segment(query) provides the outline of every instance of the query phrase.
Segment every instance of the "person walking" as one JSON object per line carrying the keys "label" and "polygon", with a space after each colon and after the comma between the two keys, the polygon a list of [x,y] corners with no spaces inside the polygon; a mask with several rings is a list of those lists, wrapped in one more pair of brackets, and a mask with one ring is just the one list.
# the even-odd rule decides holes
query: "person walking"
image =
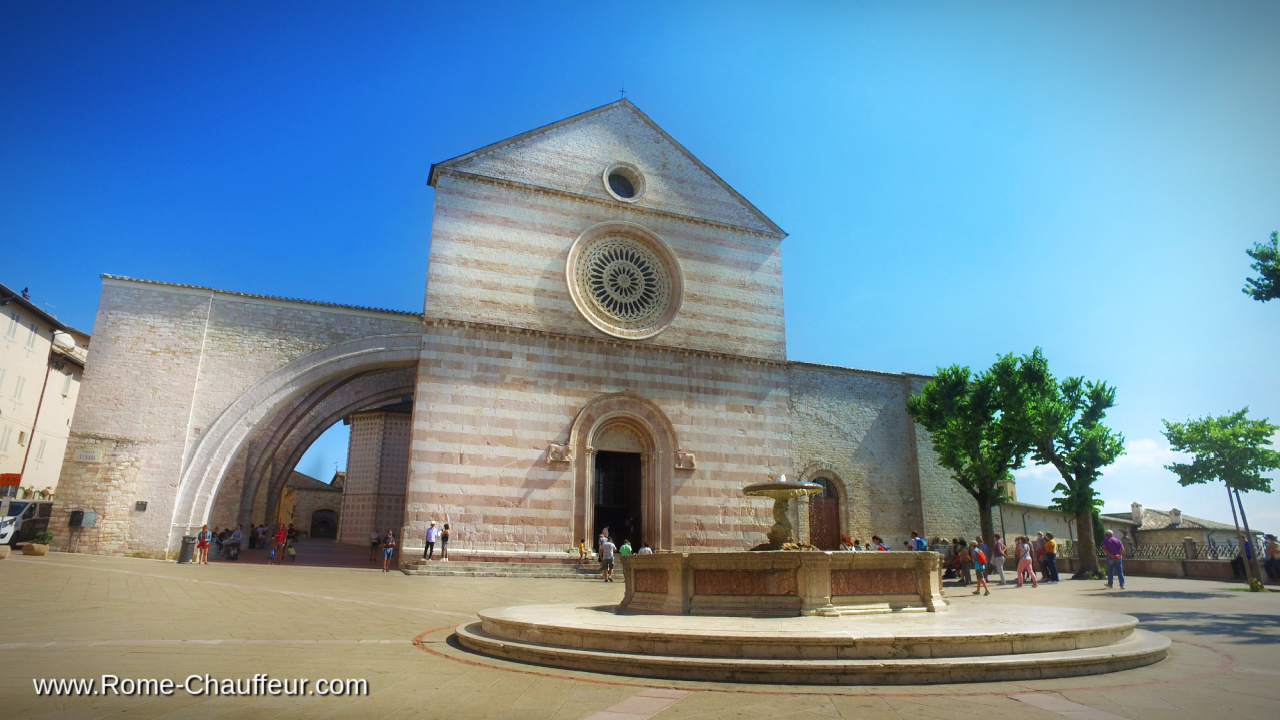
{"label": "person walking", "polygon": [[383,572],[389,572],[389,567],[397,546],[396,539],[392,530],[389,530],[384,538],[382,542],[383,556]]}
{"label": "person walking", "polygon": [[1125,579],[1123,569],[1124,546],[1121,540],[1115,537],[1113,531],[1106,529],[1104,540],[1102,544],[1104,553],[1106,557],[1107,575],[1107,581],[1105,587],[1109,589],[1113,587],[1114,578],[1118,575],[1120,588],[1122,591],[1125,586]]}
{"label": "person walking", "polygon": [[1000,579],[1000,585],[1005,585],[1005,581],[1004,566],[1006,558],[1006,546],[999,534],[993,534],[994,540],[993,551],[991,559],[992,567],[999,573]]}
{"label": "person walking", "polygon": [[1020,536],[1016,539],[1018,563],[1017,572],[1017,588],[1023,587],[1024,582],[1024,578],[1029,577],[1033,588],[1038,587],[1038,583],[1035,572],[1032,566],[1032,546],[1026,536]]}
{"label": "person walking", "polygon": [[578,546],[578,550],[579,554],[580,564],[586,564],[587,560],[587,550],[585,544],[585,538],[580,540]]}
{"label": "person walking", "polygon": [[973,593],[975,595],[982,593],[986,596],[990,596],[989,587],[986,580],[986,569],[988,558],[976,541],[969,542],[969,552],[973,558],[974,570],[974,575],[976,582],[976,587]]}
{"label": "person walking", "polygon": [[1032,554],[1033,560],[1032,571],[1036,573],[1037,567],[1042,574],[1044,571],[1043,559],[1044,547],[1044,532],[1038,532],[1035,540],[1032,544]]}
{"label": "person walking", "polygon": [[212,535],[207,524],[204,524],[197,536],[197,546],[196,544],[197,553],[196,564],[208,564],[207,558],[210,545],[212,541]]}
{"label": "person walking", "polygon": [[1045,578],[1046,583],[1057,584],[1059,580],[1058,571],[1056,563],[1057,553],[1057,544],[1052,533],[1046,533],[1044,541],[1044,553],[1043,558]]}
{"label": "person walking", "polygon": [[423,559],[429,561],[433,559],[435,542],[437,541],[439,535],[439,531],[436,526],[436,521],[432,520],[427,528],[425,538],[425,543],[423,555]]}
{"label": "person walking", "polygon": [[974,566],[974,559],[970,551],[970,543],[963,538],[958,539],[958,549],[961,577],[961,585],[968,586],[972,581],[972,577],[971,572]]}
{"label": "person walking", "polygon": [[441,562],[448,561],[448,546],[450,538],[450,523],[445,523],[439,537],[441,545]]}
{"label": "person walking", "polygon": [[374,561],[376,556],[380,549],[382,544],[382,536],[375,530],[370,531],[368,538],[370,545],[370,552],[369,561]]}
{"label": "person walking", "polygon": [[599,546],[599,554],[604,582],[613,582],[614,562],[614,554],[617,548],[606,536]]}
{"label": "person walking", "polygon": [[1265,553],[1264,568],[1270,581],[1280,581],[1280,544],[1274,534],[1267,534],[1265,537],[1264,553]]}

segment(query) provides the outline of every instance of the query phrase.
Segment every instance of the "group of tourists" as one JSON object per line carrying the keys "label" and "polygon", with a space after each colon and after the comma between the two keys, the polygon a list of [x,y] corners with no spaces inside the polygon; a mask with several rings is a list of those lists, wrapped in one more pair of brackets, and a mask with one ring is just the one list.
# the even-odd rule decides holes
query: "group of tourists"
{"label": "group of tourists", "polygon": [[[871,551],[887,551],[891,549],[879,535],[872,535],[870,542],[864,545],[861,539],[852,539],[847,535],[840,535],[840,541],[839,550],[856,552]],[[904,541],[904,548],[908,551],[924,551],[929,549],[929,544],[915,531],[911,531],[909,539]]]}
{"label": "group of tourists", "polygon": [[[291,523],[287,525],[281,523],[273,530],[269,530],[263,523],[247,532],[248,549],[266,549],[268,564],[282,564],[285,560],[296,561],[296,544],[299,534]],[[196,536],[194,564],[208,564],[209,549],[216,548],[216,556],[220,556],[228,560],[238,560],[242,546],[245,542],[246,536],[242,526],[238,525],[234,528],[210,528],[206,523]]]}
{"label": "group of tourists", "polygon": [[198,564],[208,564],[208,553],[212,546],[216,546],[217,550],[216,555],[231,560],[238,560],[243,535],[242,526],[237,525],[235,529],[225,528],[220,530],[216,527],[211,531],[206,523],[196,537],[196,553],[193,561]]}
{"label": "group of tourists", "polygon": [[[375,529],[370,531],[368,538],[370,547],[369,561],[373,562],[379,554],[382,559],[382,572],[390,572],[392,568],[392,561],[398,549],[399,543],[393,530],[388,530],[384,535]],[[441,530],[437,525],[437,521],[431,520],[426,531],[423,560],[428,561],[435,559],[435,550],[438,542],[440,549],[440,561],[448,561],[448,547],[450,535],[450,525],[446,522]]]}
{"label": "group of tourists", "polygon": [[[610,528],[605,526],[596,540],[596,554],[601,566],[603,582],[613,582],[613,576],[615,568],[615,555],[625,556],[633,554],[644,555],[653,554],[653,550],[647,542],[643,542],[638,550],[633,549],[629,539],[624,539],[621,546],[616,546],[609,534]],[[578,548],[581,563],[588,563],[588,552],[584,539],[579,542]]]}
{"label": "group of tourists", "polygon": [[[944,579],[956,579],[961,586],[975,585],[974,594],[989,595],[988,576],[998,573],[1000,585],[1006,585],[1005,565],[1011,551],[1016,561],[1016,584],[1019,588],[1028,583],[1035,589],[1040,583],[1057,584],[1060,579],[1057,563],[1059,544],[1052,532],[1038,532],[1034,539],[1024,535],[1014,538],[1012,546],[1006,544],[999,533],[994,533],[990,544],[980,539],[953,538],[949,543],[935,536],[928,543],[914,530],[902,544],[907,551],[923,551],[932,548],[943,555]],[[1123,561],[1125,549],[1122,541],[1107,529],[1102,547],[1107,559],[1107,588],[1113,588],[1117,577],[1120,589],[1124,589]],[[868,544],[841,534],[840,551],[889,551],[890,547],[877,535],[872,535]],[[1266,571],[1275,579],[1280,579],[1280,544],[1274,536],[1268,536]]]}

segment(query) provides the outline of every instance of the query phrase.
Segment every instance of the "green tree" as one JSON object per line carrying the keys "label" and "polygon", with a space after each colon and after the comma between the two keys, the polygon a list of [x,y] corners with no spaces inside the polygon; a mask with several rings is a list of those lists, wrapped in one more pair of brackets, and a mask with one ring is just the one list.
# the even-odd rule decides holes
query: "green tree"
{"label": "green tree", "polygon": [[1280,298],[1280,232],[1273,232],[1270,237],[1270,244],[1255,243],[1254,249],[1245,252],[1256,261],[1250,267],[1259,273],[1258,279],[1248,278],[1243,292],[1258,301],[1263,302]]}
{"label": "green tree", "polygon": [[1095,577],[1099,573],[1095,541],[1095,519],[1102,503],[1094,487],[1103,469],[1124,453],[1124,437],[1103,424],[1107,411],[1115,405],[1116,390],[1103,382],[1085,381],[1083,377],[1068,377],[1059,383],[1049,371],[1047,361],[1038,348],[1020,361],[1019,376],[1022,386],[1024,417],[1031,440],[1033,462],[1052,465],[1060,474],[1060,481],[1054,488],[1056,495],[1052,507],[1074,516],[1080,564],[1074,576],[1078,579]]}
{"label": "green tree", "polygon": [[[1253,420],[1247,418],[1248,406],[1238,412],[1218,417],[1206,417],[1182,423],[1163,422],[1166,429],[1164,433],[1174,450],[1192,454],[1191,463],[1174,463],[1164,467],[1176,474],[1181,485],[1186,486],[1221,480],[1226,484],[1234,518],[1237,505],[1244,514],[1239,492],[1272,492],[1271,481],[1264,473],[1280,468],[1280,453],[1270,447],[1271,439],[1279,427],[1267,419]],[[1262,586],[1253,576],[1253,563],[1246,562],[1250,585],[1259,590]],[[1242,549],[1246,540],[1237,528]],[[1260,549],[1253,548],[1256,557]]]}
{"label": "green tree", "polygon": [[1011,477],[1011,471],[1020,467],[1030,449],[1020,420],[1021,415],[1017,360],[1010,354],[999,358],[991,368],[975,376],[969,368],[955,365],[938,369],[936,377],[907,401],[907,413],[931,434],[931,442],[941,465],[952,471],[955,479],[977,502],[982,537],[990,542],[994,531],[991,510],[1009,501],[1000,484]]}

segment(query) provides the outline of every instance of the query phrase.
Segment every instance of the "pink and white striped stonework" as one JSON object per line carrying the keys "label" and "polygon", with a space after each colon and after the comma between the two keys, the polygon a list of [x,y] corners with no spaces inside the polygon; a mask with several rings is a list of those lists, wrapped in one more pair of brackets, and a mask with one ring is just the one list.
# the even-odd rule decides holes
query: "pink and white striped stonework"
{"label": "pink and white striped stonework", "polygon": [[[343,417],[354,423],[340,541],[360,543],[401,511],[405,550],[420,547],[427,522],[451,523],[451,555],[561,557],[583,539],[591,546],[606,517],[614,517],[613,535],[664,550],[748,548],[763,541],[772,501],[741,496],[743,486],[773,477],[826,478],[839,501],[838,530],[851,536],[905,538],[909,530],[946,537],[973,532],[976,506],[937,464],[925,433],[907,418],[904,400],[928,378],[789,362],[785,342],[781,248],[785,233],[625,99],[432,166],[430,181],[436,192],[424,307],[420,316],[106,276],[82,393],[59,486],[59,518],[78,508],[98,512],[97,526],[73,531],[55,518],[56,544],[86,552],[172,556],[184,535],[208,521],[254,523],[276,519],[280,491],[301,454],[322,430]],[[809,538],[808,504],[793,508],[798,535]],[[387,408],[411,400],[412,416],[388,414]]]}

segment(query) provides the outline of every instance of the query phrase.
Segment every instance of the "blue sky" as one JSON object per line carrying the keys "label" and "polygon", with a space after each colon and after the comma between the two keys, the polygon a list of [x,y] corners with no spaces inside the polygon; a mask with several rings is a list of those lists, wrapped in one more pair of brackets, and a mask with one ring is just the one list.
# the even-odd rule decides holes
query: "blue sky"
{"label": "blue sky", "polygon": [[[137,2],[109,4],[10,1],[0,4],[0,282],[21,288],[69,324],[91,329],[102,272],[260,293],[409,310],[422,308],[433,196],[426,182],[429,164],[614,100],[620,90],[783,228],[788,350],[793,359],[922,374],[953,362],[984,368],[1000,353],[1043,347],[1056,373],[1108,380],[1120,390],[1112,422],[1129,440],[1129,453],[1099,483],[1109,510],[1126,511],[1131,501],[1229,521],[1221,487],[1182,489],[1162,466],[1170,460],[1159,422],[1240,409],[1280,421],[1280,301],[1261,305],[1239,292],[1250,269],[1244,250],[1280,226],[1280,3],[645,3],[641,5],[285,2],[245,4]],[[327,478],[345,446],[340,427],[299,468]],[[1034,467],[1020,474],[1019,498],[1047,503],[1054,480]],[[1251,524],[1280,529],[1280,497],[1248,497]]]}

